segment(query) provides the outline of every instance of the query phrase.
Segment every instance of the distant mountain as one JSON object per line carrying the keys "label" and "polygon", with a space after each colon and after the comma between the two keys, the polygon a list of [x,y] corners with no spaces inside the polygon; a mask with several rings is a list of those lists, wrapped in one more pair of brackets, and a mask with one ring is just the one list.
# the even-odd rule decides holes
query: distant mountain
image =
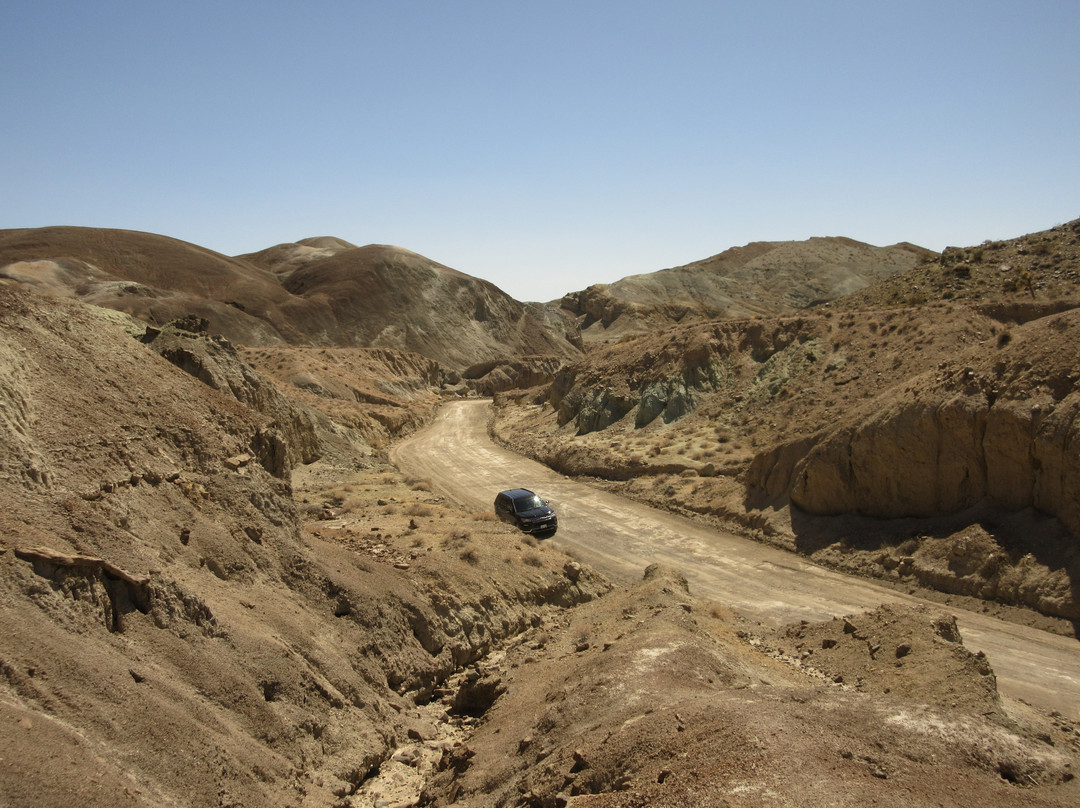
{"label": "distant mountain", "polygon": [[73,227],[0,230],[0,275],[46,293],[71,297],[125,312],[158,325],[189,314],[208,319],[211,331],[245,345],[287,344],[393,348],[418,352],[453,370],[463,370],[475,364],[538,354],[570,357],[578,355],[576,322],[541,306],[521,304],[488,282],[477,279],[401,248],[372,245],[360,247],[326,236],[278,245],[251,255],[231,257],[169,237],[135,231]]}
{"label": "distant mountain", "polygon": [[626,277],[611,284],[595,285],[563,297],[561,306],[579,318],[586,341],[608,341],[681,322],[781,315],[814,306],[856,291],[886,277],[911,269],[921,260],[934,256],[933,252],[904,242],[890,247],[877,247],[845,238],[830,237],[788,242],[754,242],[684,266]]}

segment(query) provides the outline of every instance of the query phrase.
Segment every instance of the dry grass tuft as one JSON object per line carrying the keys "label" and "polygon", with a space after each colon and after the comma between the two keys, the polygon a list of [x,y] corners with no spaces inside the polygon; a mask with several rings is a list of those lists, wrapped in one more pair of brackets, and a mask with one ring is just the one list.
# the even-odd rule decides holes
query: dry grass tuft
{"label": "dry grass tuft", "polygon": [[411,477],[406,479],[406,484],[412,491],[432,492],[432,481],[428,478],[415,478]]}

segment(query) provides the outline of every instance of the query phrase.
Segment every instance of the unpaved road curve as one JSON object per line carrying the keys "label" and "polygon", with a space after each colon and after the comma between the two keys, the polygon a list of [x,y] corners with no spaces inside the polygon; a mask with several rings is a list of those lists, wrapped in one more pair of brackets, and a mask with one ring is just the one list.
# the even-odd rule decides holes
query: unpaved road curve
{"label": "unpaved road curve", "polygon": [[[690,520],[601,491],[496,445],[487,434],[489,401],[473,400],[446,404],[432,423],[392,449],[391,459],[403,472],[430,479],[437,490],[466,508],[491,512],[496,492],[511,487],[532,488],[551,501],[559,514],[560,526],[555,542],[614,581],[624,583],[639,579],[646,565],[660,561],[683,571],[696,598],[729,606],[753,620],[776,626],[800,620],[818,621],[871,609],[885,602],[925,602],[865,580],[822,569],[794,554],[696,524]],[[987,653],[1002,693],[1080,720],[1080,642],[963,610],[951,609],[957,616],[967,648]]]}

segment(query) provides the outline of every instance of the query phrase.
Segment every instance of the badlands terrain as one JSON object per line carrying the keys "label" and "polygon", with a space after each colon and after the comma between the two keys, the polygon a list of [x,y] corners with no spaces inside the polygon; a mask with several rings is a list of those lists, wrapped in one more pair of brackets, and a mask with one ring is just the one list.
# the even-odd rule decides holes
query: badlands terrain
{"label": "badlands terrain", "polygon": [[[233,258],[156,234],[68,227],[0,231],[0,806],[182,806],[864,806],[1068,806],[1080,803],[1080,712],[1029,704],[999,692],[991,658],[966,646],[954,614],[975,610],[1075,639],[1080,610],[1078,391],[1080,376],[1080,221],[1028,236],[934,253],[908,244],[879,248],[840,238],[748,245],[699,262],[584,290],[547,303],[516,302],[490,284],[400,248],[315,238]],[[698,598],[687,572],[643,559],[633,581],[607,581],[559,541],[526,537],[389,459],[451,399],[494,397],[490,430],[496,440],[583,482],[922,597],[923,606],[893,605],[780,626],[757,622],[717,597]]]}

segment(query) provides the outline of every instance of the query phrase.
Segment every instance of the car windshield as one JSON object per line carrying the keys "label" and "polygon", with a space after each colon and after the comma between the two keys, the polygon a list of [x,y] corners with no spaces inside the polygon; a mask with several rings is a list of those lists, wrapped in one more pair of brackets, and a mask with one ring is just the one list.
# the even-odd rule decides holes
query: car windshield
{"label": "car windshield", "polygon": [[514,500],[515,511],[519,513],[543,507],[544,503],[539,496],[533,495],[524,497]]}

